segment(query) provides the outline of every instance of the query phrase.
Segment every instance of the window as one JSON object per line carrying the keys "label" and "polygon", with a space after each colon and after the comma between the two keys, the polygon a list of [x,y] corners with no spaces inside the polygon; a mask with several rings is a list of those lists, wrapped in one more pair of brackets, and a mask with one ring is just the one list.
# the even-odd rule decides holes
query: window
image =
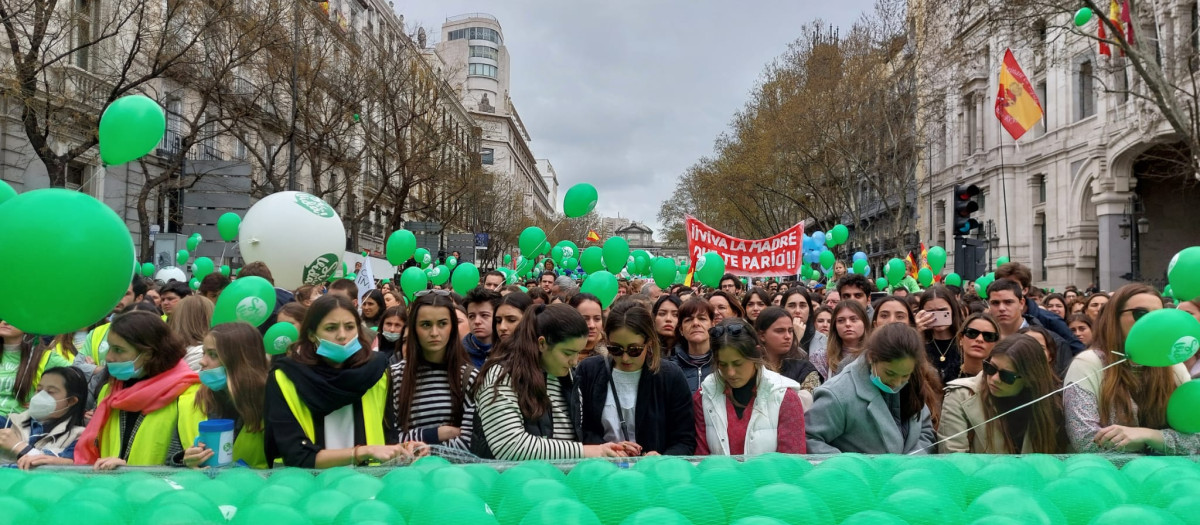
{"label": "window", "polygon": [[485,58],[493,60],[498,60],[498,51],[493,48],[485,46],[469,46],[469,56],[477,58]]}
{"label": "window", "polygon": [[1113,85],[1113,89],[1117,103],[1122,104],[1129,100],[1129,87],[1128,70],[1125,64],[1125,58],[1119,57],[1113,61],[1115,67],[1114,72]]}
{"label": "window", "polygon": [[1047,83],[1045,79],[1041,79],[1035,87],[1035,93],[1044,111],[1042,119],[1035,125],[1034,130],[1035,136],[1041,136],[1048,132],[1048,121],[1049,113],[1045,113],[1045,109],[1049,107],[1047,99]]}
{"label": "window", "polygon": [[973,154],[980,148],[977,131],[978,131],[978,107],[975,94],[970,94],[965,97],[964,142],[965,146],[964,153],[967,157]]}
{"label": "window", "polygon": [[1076,120],[1081,120],[1095,115],[1096,105],[1092,62],[1088,61],[1083,61],[1078,66],[1076,86],[1077,93],[1076,116]]}
{"label": "window", "polygon": [[91,0],[75,0],[75,33],[74,44],[76,48],[74,60],[76,66],[89,71],[91,43],[93,38],[93,25],[96,8],[95,2]]}
{"label": "window", "polygon": [[981,187],[980,192],[976,199],[978,206],[978,212],[981,216],[986,213],[986,198],[989,188],[985,187]]}
{"label": "window", "polygon": [[1041,204],[1046,202],[1047,185],[1046,176],[1044,175],[1036,175],[1037,183],[1037,197],[1036,204]]}
{"label": "window", "polygon": [[468,75],[473,76],[484,76],[494,78],[496,78],[498,73],[498,68],[492,65],[471,63],[469,66]]}
{"label": "window", "polygon": [[166,131],[164,135],[163,144],[162,148],[170,155],[177,154],[182,146],[181,138],[182,126],[182,116],[181,118],[182,105],[181,100],[177,98],[171,98],[167,100],[166,109]]}
{"label": "window", "polygon": [[1038,219],[1040,220],[1035,221],[1040,243],[1040,280],[1044,281],[1048,279],[1047,261],[1048,241],[1044,214],[1039,214]]}
{"label": "window", "polygon": [[234,158],[240,160],[246,160],[248,155],[247,147],[243,141],[238,138],[234,138],[235,146]]}
{"label": "window", "polygon": [[489,28],[477,27],[473,27],[458,30],[450,31],[448,36],[448,40],[457,40],[461,39],[478,40],[485,40],[493,42],[497,44],[502,44],[499,32]]}
{"label": "window", "polygon": [[481,163],[485,165],[492,165],[494,161],[494,148],[483,148],[481,151]]}

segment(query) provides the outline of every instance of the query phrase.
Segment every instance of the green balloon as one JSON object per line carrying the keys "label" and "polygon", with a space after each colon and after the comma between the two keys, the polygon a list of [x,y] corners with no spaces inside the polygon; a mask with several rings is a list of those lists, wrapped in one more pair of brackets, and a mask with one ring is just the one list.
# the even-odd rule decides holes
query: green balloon
{"label": "green balloon", "polygon": [[219,217],[217,224],[218,232],[223,241],[228,242],[233,242],[237,240],[239,230],[241,221],[241,217],[232,212],[227,212]]}
{"label": "green balloon", "polygon": [[[1162,295],[1170,298],[1174,299],[1173,288],[1168,283],[1163,289]],[[1053,293],[1053,289],[1051,292]]]}
{"label": "green balloon", "polygon": [[132,95],[119,98],[110,104],[103,112],[99,125],[98,135],[101,158],[104,164],[112,166],[135,160],[154,150],[162,141],[166,128],[165,114],[161,106],[154,100],[143,95]]}
{"label": "green balloon", "polygon": [[148,277],[152,277],[156,270],[154,263],[147,262],[142,264],[141,269],[142,275]]}
{"label": "green balloon", "polygon": [[356,274],[352,272],[350,273],[345,275],[344,278],[347,279],[352,280],[352,281],[356,279]]}
{"label": "green balloon", "polygon": [[[832,512],[817,495],[794,485],[782,483],[776,483],[759,488],[740,501],[730,517],[731,521],[757,516],[774,518],[786,523],[833,524]],[[780,505],[779,501],[788,501],[787,505]]]}
{"label": "green balloon", "polygon": [[952,273],[943,278],[943,283],[948,286],[962,287],[962,278],[956,273]]}
{"label": "green balloon", "polygon": [[921,268],[918,273],[918,280],[919,284],[923,287],[928,287],[932,285],[934,276],[932,271],[928,268]]}
{"label": "green balloon", "polygon": [[613,236],[606,240],[603,246],[602,254],[604,263],[609,272],[616,274],[620,273],[625,267],[630,254],[630,249],[627,241],[621,237]]}
{"label": "green balloon", "polygon": [[579,268],[579,260],[573,257],[571,258],[564,259],[562,267],[570,271],[574,271]]}
{"label": "green balloon", "polygon": [[[30,334],[59,334],[70,333],[92,324],[110,313],[129,288],[136,266],[133,241],[123,220],[105,204],[83,193],[61,189],[39,189],[19,194],[0,206],[0,306],[0,318]],[[70,301],[52,300],[54,294],[46,293],[44,279],[30,277],[27,268],[36,268],[39,274],[51,276],[80,275],[85,277],[72,284]],[[80,253],[86,258],[86,272],[82,272]]]}
{"label": "green balloon", "polygon": [[187,239],[186,243],[187,247],[190,252],[195,252],[200,244],[203,240],[201,235],[198,233],[194,233]]}
{"label": "green balloon", "polygon": [[227,265],[222,265],[219,270],[222,276],[229,277],[231,273],[231,268]]}
{"label": "green balloon", "polygon": [[446,265],[439,265],[434,268],[434,272],[430,279],[433,284],[439,286],[444,285],[449,280],[451,271]]}
{"label": "green balloon", "polygon": [[830,233],[835,240],[836,245],[841,245],[847,242],[849,234],[848,227],[842,224],[837,224],[830,231]]}
{"label": "green balloon", "polygon": [[209,257],[199,257],[193,263],[193,274],[197,279],[201,279],[214,272],[214,263]]}
{"label": "green balloon", "polygon": [[192,277],[188,282],[188,286],[194,291],[198,290],[200,286],[200,280],[196,278]]}
{"label": "green balloon", "polygon": [[603,255],[603,249],[598,246],[591,246],[584,250],[580,258],[580,262],[584,271],[591,274],[605,269]]}
{"label": "green balloon", "polygon": [[943,247],[937,246],[933,246],[928,250],[927,261],[933,273],[938,275],[944,268],[947,257],[947,252]]}
{"label": "green balloon", "polygon": [[465,296],[469,292],[478,286],[480,281],[480,273],[476,265],[472,263],[463,263],[455,267],[451,277],[452,287],[455,292]]}
{"label": "green balloon", "polygon": [[652,258],[649,253],[644,250],[634,250],[631,256],[634,261],[632,268],[634,273],[637,275],[648,275],[650,272],[650,266]]}
{"label": "green balloon", "polygon": [[503,260],[505,265],[510,265],[512,262],[512,258],[511,254],[505,254]]}
{"label": "green balloon", "polygon": [[721,278],[725,273],[726,267],[723,258],[718,254],[714,252],[707,252],[702,257],[698,258],[695,266],[694,273],[695,278],[708,287],[715,288],[719,286]]}
{"label": "green balloon", "polygon": [[1200,323],[1190,314],[1185,311],[1176,309],[1161,309],[1150,312],[1136,321],[1126,336],[1125,349],[1127,356],[1132,362],[1146,366],[1165,367],[1184,362],[1200,349]]}
{"label": "green balloon", "polygon": [[385,252],[387,260],[393,265],[397,266],[401,265],[409,259],[413,257],[416,250],[416,240],[415,236],[411,231],[405,230],[399,230],[392,233],[387,240],[385,247]]}
{"label": "green balloon", "polygon": [[672,285],[677,271],[677,265],[673,259],[666,257],[660,257],[653,260],[651,264],[651,274],[656,285],[661,289],[666,290]]}
{"label": "green balloon", "polygon": [[1167,271],[1169,283],[1172,288],[1173,297],[1180,302],[1188,301],[1200,296],[1200,246],[1193,246],[1180,251],[1170,260]]}
{"label": "green balloon", "polygon": [[415,250],[413,258],[422,269],[430,267],[433,261],[430,253],[427,249],[419,248]]}
{"label": "green balloon", "polygon": [[186,250],[181,250],[177,251],[176,261],[179,266],[185,265],[190,257],[190,253]]}
{"label": "green balloon", "polygon": [[885,291],[888,287],[888,282],[886,278],[882,277],[878,277],[875,282],[878,291]]}
{"label": "green balloon", "polygon": [[299,334],[294,324],[290,322],[278,322],[270,327],[265,334],[263,342],[267,354],[272,355],[278,355],[286,353],[288,347],[299,338]]}
{"label": "green balloon", "polygon": [[977,293],[981,298],[986,299],[988,298],[987,289],[994,280],[994,273],[990,273],[983,276],[978,279],[975,284]]}
{"label": "green balloon", "polygon": [[400,282],[402,290],[410,302],[414,299],[415,293],[426,289],[428,284],[428,278],[424,272],[419,268],[415,267],[409,267],[402,272]]}
{"label": "green balloon", "polygon": [[558,246],[554,246],[551,250],[550,254],[552,259],[556,264],[561,265],[563,260],[564,254],[562,247]]}
{"label": "green balloon", "polygon": [[820,253],[819,258],[821,267],[825,269],[826,272],[833,268],[836,262],[836,255],[832,251],[826,250]]}
{"label": "green balloon", "polygon": [[0,181],[0,204],[1,204],[14,197],[18,194],[7,182]]}
{"label": "green balloon", "polygon": [[524,275],[529,274],[534,267],[536,263],[531,259],[527,258],[521,255],[518,260],[517,265],[516,273],[519,275]]}
{"label": "green balloon", "polygon": [[398,511],[388,504],[383,502],[369,499],[351,503],[339,512],[332,524],[337,525],[352,525],[362,523],[381,523],[403,525],[405,521]]}
{"label": "green balloon", "polygon": [[542,244],[546,242],[546,233],[540,228],[535,226],[531,226],[524,229],[521,233],[518,240],[518,246],[521,254],[528,258],[533,257],[539,253]]}
{"label": "green balloon", "polygon": [[1093,16],[1093,10],[1087,7],[1083,7],[1076,11],[1074,18],[1074,24],[1078,27],[1084,26],[1090,21]]}
{"label": "green balloon", "polygon": [[868,263],[865,259],[861,259],[853,262],[852,269],[853,267],[853,273],[861,275],[865,275],[866,271],[868,267]]}
{"label": "green balloon", "polygon": [[459,263],[457,257],[451,256],[446,259],[445,265],[452,270],[456,268]]}
{"label": "green balloon", "polygon": [[827,235],[825,239],[825,244],[827,248],[831,249],[837,246],[836,240],[831,235]]}
{"label": "green balloon", "polygon": [[273,312],[276,302],[276,297],[274,288],[268,280],[255,276],[250,276],[236,279],[220,293],[214,309],[211,324],[215,326],[223,323],[241,321],[246,322],[254,326],[258,326],[265,322]]}
{"label": "green balloon", "polygon": [[584,281],[580,289],[580,293],[589,293],[594,295],[600,299],[603,308],[607,309],[616,297],[619,290],[619,286],[615,275],[607,271],[603,270],[590,274]]}
{"label": "green balloon", "polygon": [[573,242],[569,240],[563,240],[556,244],[555,246],[562,248],[564,261],[571,258],[578,258],[581,254],[581,253],[577,245]]}
{"label": "green balloon", "polygon": [[593,185],[586,183],[582,183],[572,186],[567,192],[564,199],[564,215],[569,218],[574,218],[581,217],[592,211],[596,206],[598,199],[598,194],[597,190]]}
{"label": "green balloon", "polygon": [[524,516],[518,525],[601,525],[601,521],[592,510],[583,504],[573,499],[561,498],[556,498],[542,501],[535,506]]}
{"label": "green balloon", "polygon": [[1001,266],[1010,262],[1010,258],[1007,256],[1002,256],[997,259],[997,264],[996,262],[997,267]]}
{"label": "green balloon", "polygon": [[898,258],[893,258],[889,260],[885,269],[885,275],[889,284],[894,286],[899,284],[903,279],[905,275],[905,262]]}

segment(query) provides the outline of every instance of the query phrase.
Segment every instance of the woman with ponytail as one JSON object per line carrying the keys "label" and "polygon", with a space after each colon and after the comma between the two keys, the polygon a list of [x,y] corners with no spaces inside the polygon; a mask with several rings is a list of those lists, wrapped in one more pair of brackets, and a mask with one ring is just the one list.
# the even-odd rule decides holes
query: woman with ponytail
{"label": "woman with ponytail", "polygon": [[481,370],[473,393],[476,407],[471,449],[478,457],[511,461],[533,459],[567,459],[587,457],[622,457],[627,455],[624,448],[616,443],[586,445],[582,443],[580,395],[569,373],[587,343],[588,327],[581,314],[568,305],[534,305],[525,313],[513,333],[494,348]]}

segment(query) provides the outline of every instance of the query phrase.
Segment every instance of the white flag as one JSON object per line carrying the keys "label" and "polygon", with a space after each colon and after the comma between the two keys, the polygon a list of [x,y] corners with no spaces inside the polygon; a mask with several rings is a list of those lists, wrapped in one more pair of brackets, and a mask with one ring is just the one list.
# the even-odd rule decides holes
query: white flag
{"label": "white flag", "polygon": [[371,290],[376,289],[375,281],[371,267],[371,262],[369,257],[364,257],[362,269],[357,273],[355,281],[358,289],[358,300],[361,305],[363,296],[367,294]]}

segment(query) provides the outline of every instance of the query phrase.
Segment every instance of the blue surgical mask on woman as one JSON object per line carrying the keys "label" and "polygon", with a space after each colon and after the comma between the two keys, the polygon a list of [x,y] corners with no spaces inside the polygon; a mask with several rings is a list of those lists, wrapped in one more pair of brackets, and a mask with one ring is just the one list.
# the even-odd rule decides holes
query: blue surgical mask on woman
{"label": "blue surgical mask on woman", "polygon": [[870,379],[873,385],[874,385],[882,392],[888,394],[898,394],[908,384],[909,380],[906,380],[894,389],[883,382],[881,378],[875,372],[872,366],[870,374]]}
{"label": "blue surgical mask on woman", "polygon": [[143,370],[139,367],[134,366],[137,359],[142,358],[140,353],[135,359],[123,362],[114,362],[110,361],[105,364],[110,375],[115,378],[122,381],[143,376]]}
{"label": "blue surgical mask on woman", "polygon": [[221,391],[225,389],[227,385],[227,378],[225,369],[222,365],[211,369],[203,370],[198,371],[199,381],[210,389],[216,391]]}
{"label": "blue surgical mask on woman", "polygon": [[344,346],[324,339],[320,339],[316,354],[327,358],[337,363],[342,363],[361,349],[361,341],[356,337]]}

